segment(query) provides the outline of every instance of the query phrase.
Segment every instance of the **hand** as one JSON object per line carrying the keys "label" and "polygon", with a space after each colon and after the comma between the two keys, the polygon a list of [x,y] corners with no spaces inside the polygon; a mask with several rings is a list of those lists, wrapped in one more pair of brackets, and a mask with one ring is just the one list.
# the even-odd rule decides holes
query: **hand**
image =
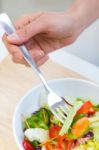
{"label": "hand", "polygon": [[63,47],[73,43],[77,38],[80,33],[80,32],[77,28],[75,19],[70,15],[67,13],[56,13],[44,12],[40,12],[42,13],[37,13],[32,15],[28,15],[23,17],[17,21],[16,22],[15,24],[16,32],[9,36],[4,35],[3,38],[3,40],[7,48],[12,55],[13,61],[17,63],[27,64],[24,59],[20,51],[17,46],[18,45],[25,44],[31,55],[38,65],[42,65],[48,58],[48,53],[49,53]]}

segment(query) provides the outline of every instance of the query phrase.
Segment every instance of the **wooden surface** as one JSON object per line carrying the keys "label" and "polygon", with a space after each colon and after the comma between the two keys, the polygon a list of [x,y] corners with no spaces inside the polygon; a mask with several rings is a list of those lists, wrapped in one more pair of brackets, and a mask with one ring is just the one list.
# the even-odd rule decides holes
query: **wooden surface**
{"label": "wooden surface", "polygon": [[[30,89],[34,86],[40,83],[40,81],[39,79],[32,70],[31,68],[28,68],[22,65],[16,64],[15,64],[11,61],[10,57],[6,56],[8,57],[0,64],[0,150],[18,150],[18,149],[14,140],[12,128],[12,124],[13,114],[17,104],[22,96]],[[52,79],[60,78],[65,77],[83,78],[83,77],[76,73],[59,65],[54,63],[55,62],[48,61],[46,64],[41,67],[41,69],[45,76],[47,80]]]}

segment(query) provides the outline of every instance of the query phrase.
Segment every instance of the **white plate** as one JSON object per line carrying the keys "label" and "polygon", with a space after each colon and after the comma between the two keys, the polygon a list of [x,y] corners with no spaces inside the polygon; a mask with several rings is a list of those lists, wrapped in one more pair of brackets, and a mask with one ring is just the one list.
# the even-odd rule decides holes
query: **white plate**
{"label": "white plate", "polygon": [[[53,80],[49,82],[50,86],[59,94],[61,93],[62,96],[67,96],[65,95],[72,97],[76,97],[91,98],[95,103],[99,103],[99,85],[97,85],[88,81],[78,79],[67,78],[63,79]],[[14,137],[19,149],[22,150],[23,150],[22,143],[23,138],[22,123],[22,118],[21,114],[23,113],[25,115],[31,114],[32,112],[38,109],[39,105],[38,100],[39,100],[39,96],[43,89],[43,86],[41,85],[39,85],[29,91],[21,100],[17,106],[13,117],[13,129]]]}

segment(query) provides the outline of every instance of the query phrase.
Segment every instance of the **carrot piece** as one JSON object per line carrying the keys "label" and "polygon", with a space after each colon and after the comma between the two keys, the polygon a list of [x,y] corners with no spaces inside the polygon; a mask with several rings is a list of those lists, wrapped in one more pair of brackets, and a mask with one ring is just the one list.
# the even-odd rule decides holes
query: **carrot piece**
{"label": "carrot piece", "polygon": [[58,147],[62,150],[63,150],[63,136],[60,136],[59,134],[58,139]]}
{"label": "carrot piece", "polygon": [[78,121],[74,123],[72,127],[71,132],[74,136],[76,138],[78,138],[84,134],[88,128],[90,122],[89,121],[87,117],[84,117],[78,120]]}
{"label": "carrot piece", "polygon": [[46,150],[52,150],[52,148],[50,144],[51,143],[46,143],[45,146]]}

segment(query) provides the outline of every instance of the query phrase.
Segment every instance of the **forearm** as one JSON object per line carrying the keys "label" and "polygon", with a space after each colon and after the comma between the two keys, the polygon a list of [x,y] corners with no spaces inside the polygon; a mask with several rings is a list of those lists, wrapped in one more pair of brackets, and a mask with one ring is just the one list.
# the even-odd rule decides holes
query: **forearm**
{"label": "forearm", "polygon": [[81,30],[82,31],[86,28],[93,22],[97,19],[99,18],[99,0],[76,0],[72,6],[71,6],[67,12],[72,15],[75,19],[77,23],[77,28]]}

